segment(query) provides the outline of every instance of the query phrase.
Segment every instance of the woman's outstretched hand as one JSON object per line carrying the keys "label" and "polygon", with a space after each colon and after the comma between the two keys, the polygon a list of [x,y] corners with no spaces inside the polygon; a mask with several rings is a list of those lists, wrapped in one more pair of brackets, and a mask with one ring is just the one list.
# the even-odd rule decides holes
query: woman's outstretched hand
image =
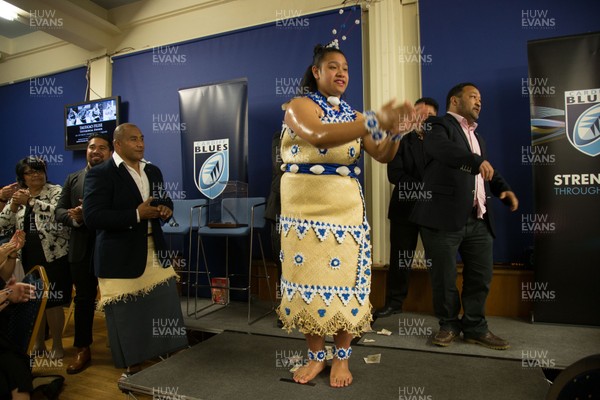
{"label": "woman's outstretched hand", "polygon": [[392,133],[392,135],[404,134],[416,129],[428,116],[425,110],[418,111],[407,101],[406,101],[399,105],[395,105],[395,100],[392,100],[385,104],[377,114],[379,123],[381,129]]}

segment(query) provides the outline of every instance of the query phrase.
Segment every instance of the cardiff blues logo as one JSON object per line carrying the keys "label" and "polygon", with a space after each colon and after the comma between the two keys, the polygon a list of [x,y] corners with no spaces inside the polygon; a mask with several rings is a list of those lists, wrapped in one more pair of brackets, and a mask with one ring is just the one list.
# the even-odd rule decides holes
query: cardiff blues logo
{"label": "cardiff blues logo", "polygon": [[229,179],[229,139],[219,139],[221,140],[198,141],[194,142],[194,179],[196,186],[201,193],[210,199],[218,197],[224,190]]}
{"label": "cardiff blues logo", "polygon": [[566,130],[567,137],[569,141],[576,149],[585,154],[593,157],[600,154],[600,89],[587,89],[589,90],[571,91],[565,92]]}

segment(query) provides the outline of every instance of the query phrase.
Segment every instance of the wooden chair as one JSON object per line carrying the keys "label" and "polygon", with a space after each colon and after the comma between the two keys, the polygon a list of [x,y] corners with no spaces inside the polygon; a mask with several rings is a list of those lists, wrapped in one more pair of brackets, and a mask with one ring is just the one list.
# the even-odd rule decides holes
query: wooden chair
{"label": "wooden chair", "polygon": [[28,283],[35,286],[35,298],[27,302],[15,304],[11,306],[10,314],[7,329],[7,335],[21,352],[28,354],[32,352],[39,329],[45,329],[41,324],[45,312],[49,289],[49,282],[45,270],[43,266],[35,266],[24,276],[23,283]]}

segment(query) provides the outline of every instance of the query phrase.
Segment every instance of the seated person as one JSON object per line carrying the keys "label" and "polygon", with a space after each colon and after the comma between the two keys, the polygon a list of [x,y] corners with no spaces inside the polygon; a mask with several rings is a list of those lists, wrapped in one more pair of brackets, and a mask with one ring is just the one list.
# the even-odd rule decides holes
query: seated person
{"label": "seated person", "polygon": [[[33,389],[30,363],[28,355],[19,351],[6,334],[4,330],[0,328],[0,399],[29,399]],[[6,327],[7,317],[3,311],[12,303],[26,302],[35,296],[34,286],[17,282],[11,276],[16,263],[16,252],[23,247],[25,234],[21,231],[17,231],[10,241],[0,246],[0,327]]]}

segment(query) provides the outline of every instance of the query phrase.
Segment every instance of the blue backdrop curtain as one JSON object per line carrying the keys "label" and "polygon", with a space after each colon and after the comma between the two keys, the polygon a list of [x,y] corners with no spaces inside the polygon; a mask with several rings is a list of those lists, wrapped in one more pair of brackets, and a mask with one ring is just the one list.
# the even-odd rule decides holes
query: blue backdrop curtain
{"label": "blue backdrop curtain", "polygon": [[[271,143],[274,132],[280,130],[283,117],[282,104],[301,93],[298,88],[302,75],[312,62],[313,48],[317,43],[326,44],[337,37],[349,64],[350,84],[344,98],[356,109],[363,110],[362,49],[360,18],[361,10],[355,7],[347,9],[340,15],[339,10],[306,16],[298,16],[284,12],[272,23],[183,43],[163,46],[146,51],[114,58],[113,71],[113,95],[120,95],[126,113],[124,121],[137,124],[145,135],[146,158],[162,169],[168,194],[173,198],[194,198],[199,196],[195,188],[193,193],[188,193],[183,184],[182,151],[192,151],[192,149],[182,149],[182,137],[190,133],[186,122],[181,117],[179,107],[179,90],[243,78],[247,81],[247,151],[245,160],[235,160],[247,164],[248,195],[266,197],[269,192],[271,177]],[[210,273],[219,277],[222,258],[222,241],[207,242],[209,265],[218,267]],[[238,272],[245,261],[242,251],[237,251],[230,262]],[[219,114],[207,116],[214,119],[214,126],[218,126]],[[195,264],[194,257],[186,262]]]}
{"label": "blue backdrop curtain", "polygon": [[85,101],[86,83],[86,68],[78,68],[68,71],[36,78],[0,87],[0,146],[2,157],[0,157],[0,187],[15,181],[15,166],[17,161],[30,155],[36,155],[46,160],[48,167],[48,180],[62,185],[68,174],[85,166],[85,151],[65,151],[64,105]]}
{"label": "blue backdrop curtain", "polygon": [[[597,31],[600,2],[577,0],[566,2],[558,0],[539,0],[499,2],[490,2],[475,0],[458,0],[453,2],[431,1],[419,1],[421,49],[405,49],[407,53],[417,53],[417,59],[422,59],[422,95],[437,99],[441,108],[440,112],[445,113],[445,101],[448,90],[457,83],[468,81],[478,85],[482,96],[482,107],[478,131],[486,140],[490,162],[509,182],[520,201],[520,209],[513,214],[498,201],[494,201],[497,225],[497,237],[494,243],[494,257],[497,262],[517,262],[528,263],[533,243],[533,233],[522,226],[533,212],[533,195],[529,92],[527,50],[527,41]],[[548,82],[548,90],[555,84]]]}
{"label": "blue backdrop curtain", "polygon": [[146,138],[146,158],[161,168],[168,186],[181,190],[182,174],[181,136],[186,134],[186,127],[180,119],[178,90],[218,82],[241,78],[248,79],[248,178],[249,196],[266,196],[269,190],[271,171],[270,146],[273,133],[280,129],[283,116],[281,104],[298,94],[297,87],[305,70],[312,61],[313,48],[316,43],[328,43],[337,36],[348,61],[350,70],[350,84],[345,99],[355,108],[362,111],[362,60],[361,37],[360,8],[346,10],[342,15],[337,11],[306,16],[283,15],[273,23],[179,44],[165,46],[142,52],[115,58],[113,68],[113,95],[120,95],[128,112],[128,121],[139,125]]}

